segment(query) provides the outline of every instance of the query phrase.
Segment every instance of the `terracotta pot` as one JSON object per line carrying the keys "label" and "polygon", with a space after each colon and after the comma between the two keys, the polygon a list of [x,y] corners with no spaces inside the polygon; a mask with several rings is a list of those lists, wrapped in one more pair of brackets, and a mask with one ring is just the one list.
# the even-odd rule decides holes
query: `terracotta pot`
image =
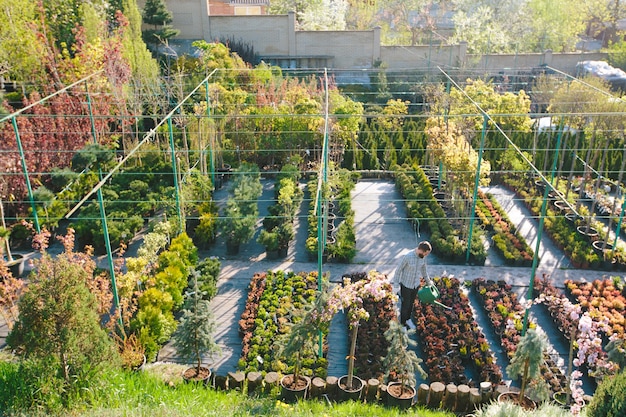
{"label": "terracotta pot", "polygon": [[285,402],[295,402],[299,399],[303,399],[306,398],[308,390],[310,386],[311,380],[309,377],[302,375],[299,376],[299,380],[294,384],[294,374],[288,374],[283,377],[280,382],[281,388],[281,399]]}
{"label": "terracotta pot", "polygon": [[387,389],[388,398],[387,399],[387,404],[394,407],[404,410],[409,408],[412,406],[413,402],[416,392],[415,388],[410,386],[405,386],[403,391],[400,382],[393,382],[388,384]]}

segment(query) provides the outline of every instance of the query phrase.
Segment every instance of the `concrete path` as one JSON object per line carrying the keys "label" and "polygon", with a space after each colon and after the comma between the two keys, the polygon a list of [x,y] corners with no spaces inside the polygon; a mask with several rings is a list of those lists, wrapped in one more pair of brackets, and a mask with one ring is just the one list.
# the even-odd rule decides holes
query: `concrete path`
{"label": "concrete path", "polygon": [[[415,247],[419,240],[428,239],[428,235],[420,231],[419,235],[408,223],[404,201],[391,182],[384,180],[361,180],[353,192],[353,203],[358,253],[352,264],[324,264],[322,270],[329,275],[332,282],[339,282],[344,274],[376,270],[391,277],[400,257]],[[218,358],[213,358],[213,365],[217,372],[225,373],[236,369],[241,343],[237,328],[239,317],[244,308],[248,283],[254,273],[268,270],[317,271],[317,264],[307,261],[304,246],[306,235],[306,217],[310,200],[305,200],[298,215],[300,220],[297,236],[286,259],[279,261],[266,261],[262,247],[254,242],[246,245],[238,259],[224,257],[223,246],[219,241],[215,248],[204,255],[220,256],[222,263],[222,272],[218,283],[219,291],[212,303],[218,324],[217,339],[223,349],[223,354]],[[429,271],[432,277],[446,273],[463,280],[483,277],[494,279],[503,279],[512,284],[523,297],[528,287],[532,269],[502,266],[495,262],[483,267],[443,264],[434,252],[429,258]],[[569,265],[564,256],[544,235],[540,252],[542,260],[537,270],[537,277],[544,273],[549,274],[557,285],[561,287],[565,279],[588,280],[605,277],[607,272],[586,270],[567,269],[563,265]],[[329,337],[329,375],[345,375],[347,349],[347,333],[341,317],[333,323]],[[494,194],[503,203],[513,222],[522,228],[522,233],[531,243],[536,236],[537,221],[524,212],[524,207],[502,189],[494,187],[484,190]],[[170,346],[166,346],[159,355],[160,360],[176,360],[176,355]],[[267,184],[264,188],[269,193],[271,188]]]}
{"label": "concrete path", "polygon": [[[331,282],[339,282],[344,274],[376,270],[391,277],[400,257],[415,247],[419,240],[428,239],[428,235],[411,227],[408,221],[404,202],[392,183],[387,180],[360,180],[353,192],[353,203],[358,253],[352,264],[324,264],[322,270],[330,276]],[[264,248],[253,240],[242,247],[238,257],[226,257],[224,241],[218,241],[210,250],[201,252],[200,256],[217,256],[221,260],[222,268],[218,283],[218,293],[211,303],[217,324],[216,338],[222,349],[222,354],[213,358],[206,358],[217,372],[222,374],[236,370],[241,348],[241,340],[238,333],[238,321],[245,305],[248,284],[254,273],[270,270],[317,271],[317,263],[308,262],[305,248],[306,224],[310,201],[306,195],[298,214],[299,223],[296,227],[296,238],[289,250],[288,258],[278,261],[265,260]],[[478,277],[505,280],[514,286],[523,297],[530,281],[532,268],[506,267],[496,261],[488,262],[484,267],[443,264],[434,252],[429,258],[429,270],[431,277],[446,273],[462,280],[472,280]],[[541,262],[537,270],[537,276],[547,273],[558,287],[567,279],[590,281],[607,277],[607,272],[571,269],[568,260],[549,240],[544,233],[540,250]],[[498,187],[489,187],[486,191],[495,195],[533,248],[538,223],[508,191]],[[339,317],[333,324],[329,338],[329,375],[345,375],[345,357],[347,353],[347,335],[345,324]],[[260,229],[261,221],[273,199],[273,181],[264,181],[263,194],[259,201],[260,219],[258,225]],[[159,353],[158,361],[178,361],[176,353],[168,343]],[[216,191],[215,200],[222,205],[227,199],[226,189]],[[0,322],[0,347],[3,343],[7,325]]]}

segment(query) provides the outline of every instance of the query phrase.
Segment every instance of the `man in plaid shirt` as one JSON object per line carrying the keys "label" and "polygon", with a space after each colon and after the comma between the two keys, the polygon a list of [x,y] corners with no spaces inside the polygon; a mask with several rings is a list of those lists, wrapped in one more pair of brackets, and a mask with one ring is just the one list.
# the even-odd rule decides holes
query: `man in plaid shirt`
{"label": "man in plaid shirt", "polygon": [[413,305],[423,277],[427,285],[434,285],[427,272],[426,258],[432,250],[431,244],[427,241],[423,241],[418,244],[417,248],[403,256],[395,272],[392,282],[394,293],[399,292],[401,301],[400,316],[400,323],[414,330],[415,326],[411,319]]}

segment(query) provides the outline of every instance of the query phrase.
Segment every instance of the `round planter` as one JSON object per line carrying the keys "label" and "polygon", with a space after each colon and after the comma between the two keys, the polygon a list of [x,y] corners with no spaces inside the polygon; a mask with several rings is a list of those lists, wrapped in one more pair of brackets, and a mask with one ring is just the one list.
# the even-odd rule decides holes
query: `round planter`
{"label": "round planter", "polygon": [[343,375],[338,381],[339,400],[344,401],[352,400],[357,401],[359,400],[364,386],[364,381],[357,377],[358,376],[353,376],[352,387],[347,387],[348,375]]}
{"label": "round planter", "polygon": [[387,399],[387,405],[398,408],[402,410],[408,409],[412,406],[413,402],[416,392],[415,388],[409,386],[405,386],[403,391],[401,382],[393,382],[388,384],[387,389],[388,398]]}
{"label": "round planter", "polygon": [[208,385],[212,373],[209,368],[201,366],[198,373],[198,368],[194,366],[186,369],[185,370],[182,375],[185,382],[192,383],[202,383]]}
{"label": "round planter", "polygon": [[498,402],[512,402],[520,406],[526,410],[534,410],[537,408],[537,404],[531,399],[525,396],[521,399],[518,392],[505,392],[500,394],[497,398]]}
{"label": "round planter", "polygon": [[11,273],[15,278],[19,278],[24,274],[25,259],[24,255],[20,254],[13,254],[13,261],[7,262],[6,265],[8,266]]}
{"label": "round planter", "polygon": [[281,388],[281,399],[285,402],[295,402],[299,399],[305,399],[307,393],[310,386],[311,381],[309,377],[301,375],[298,379],[297,383],[294,384],[294,374],[289,374],[282,377],[280,382]]}
{"label": "round planter", "polygon": [[[597,240],[592,242],[592,245],[594,249],[598,254],[602,255],[603,253],[604,252],[613,250],[613,245],[609,243],[605,243],[607,244],[605,245],[603,240]],[[603,252],[603,247],[603,246],[605,246],[605,248]]]}
{"label": "round planter", "polygon": [[554,202],[554,207],[562,212],[568,211],[569,209],[568,205],[563,201],[562,200],[558,200]]}
{"label": "round planter", "polygon": [[578,220],[582,218],[581,217],[574,213],[566,213],[565,216],[566,220],[571,221],[569,222],[574,223]]}
{"label": "round planter", "polygon": [[584,225],[582,226],[578,226],[577,229],[578,233],[579,233],[591,241],[595,241],[598,238],[599,232],[595,229],[591,227],[587,228],[588,227]]}
{"label": "round planter", "polygon": [[553,399],[556,404],[563,408],[568,409],[570,408],[570,404],[567,401],[567,393],[563,391],[560,391],[553,394]]}

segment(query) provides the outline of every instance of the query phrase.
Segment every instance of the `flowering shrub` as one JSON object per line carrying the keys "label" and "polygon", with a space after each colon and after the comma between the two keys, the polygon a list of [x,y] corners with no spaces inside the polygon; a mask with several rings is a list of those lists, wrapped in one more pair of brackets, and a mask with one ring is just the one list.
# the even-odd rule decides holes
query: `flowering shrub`
{"label": "flowering shrub", "polygon": [[[496,333],[500,334],[501,344],[510,360],[512,358],[520,341],[523,324],[522,319],[524,308],[512,291],[511,285],[503,281],[496,281],[479,278],[473,281],[473,285],[481,300]],[[544,358],[544,364],[541,372],[545,380],[550,384],[552,391],[556,392],[563,389],[565,382],[565,377],[559,369],[557,365],[550,355],[546,354]],[[536,327],[532,320],[529,324],[529,328]]]}
{"label": "flowering shrub", "polygon": [[[388,350],[389,342],[384,336],[385,332],[389,329],[391,321],[397,317],[395,309],[395,297],[392,293],[391,283],[389,287],[385,288],[389,295],[376,300],[373,297],[367,296],[363,298],[363,307],[369,315],[370,319],[365,321],[361,321],[358,327],[357,340],[355,354],[355,365],[356,373],[363,379],[375,378],[378,379],[382,378],[386,371],[383,366],[383,358]],[[347,276],[353,282],[370,279],[368,273],[358,273]]]}

